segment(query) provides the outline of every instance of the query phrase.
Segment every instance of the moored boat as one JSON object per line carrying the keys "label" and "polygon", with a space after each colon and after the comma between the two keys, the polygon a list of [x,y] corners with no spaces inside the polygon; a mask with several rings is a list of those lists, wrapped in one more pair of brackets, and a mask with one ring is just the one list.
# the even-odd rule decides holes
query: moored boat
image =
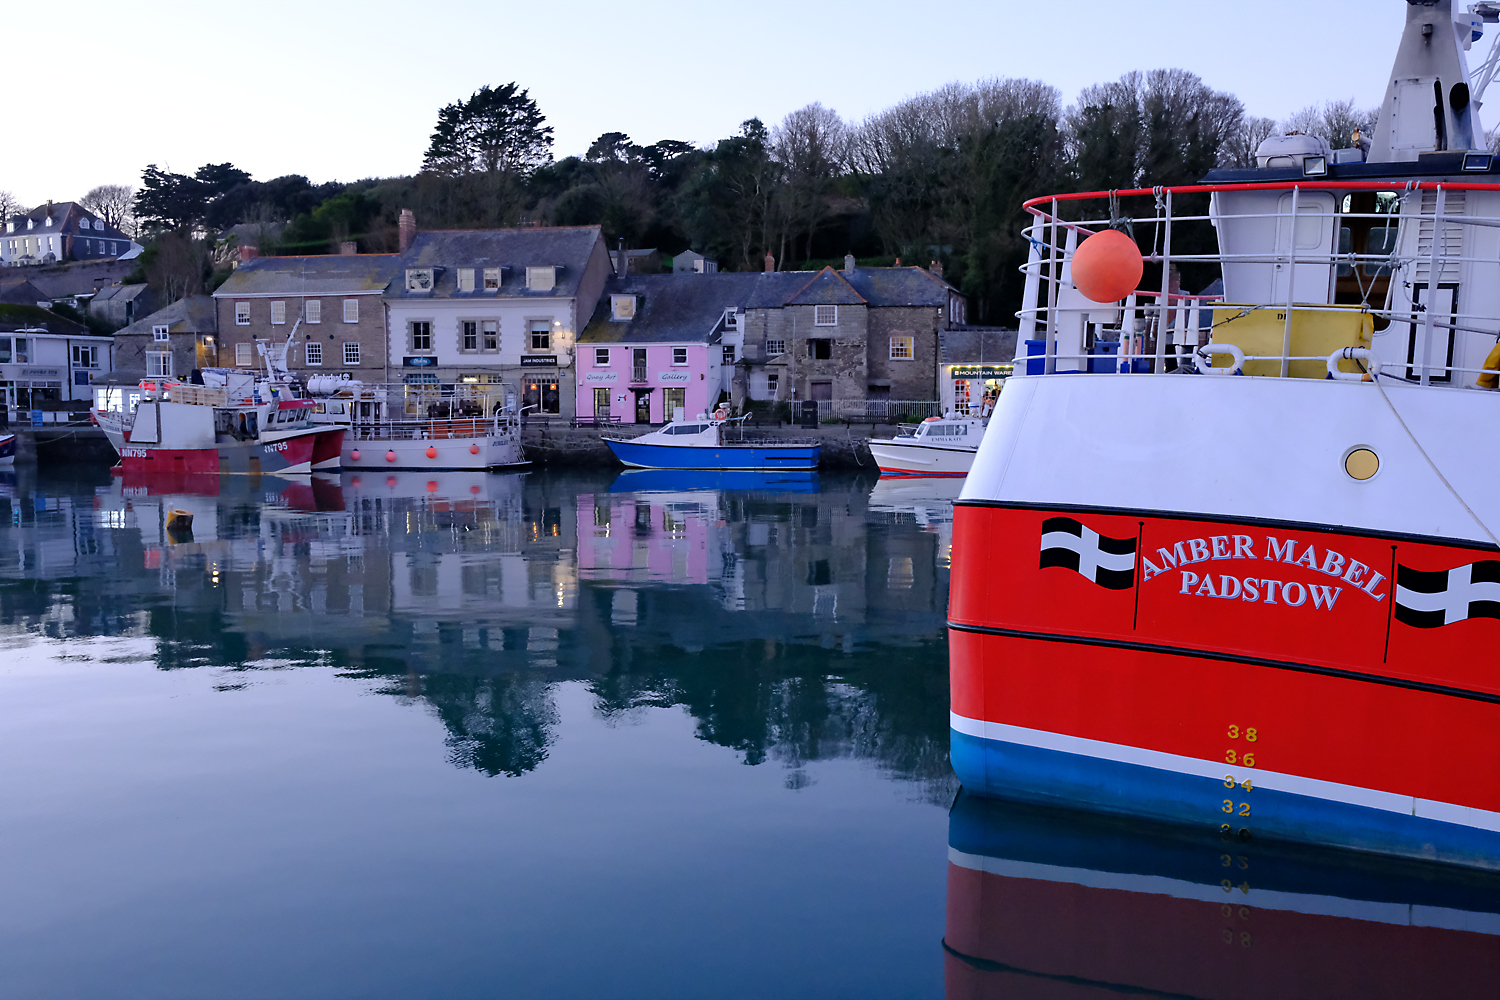
{"label": "moored boat", "polygon": [[315,426],[309,419],[314,401],[301,397],[294,385],[251,372],[231,369],[204,369],[202,385],[166,378],[145,379],[136,387],[96,386],[92,416],[120,457],[120,466],[126,472],[183,475],[229,473],[311,473],[316,459],[340,448],[344,429]]}
{"label": "moored boat", "polygon": [[318,397],[313,422],[345,429],[340,453],[333,457],[334,468],[352,469],[457,470],[519,467],[528,464],[521,442],[521,423],[512,408],[515,391],[499,383],[472,386],[428,383],[372,385],[350,380],[325,377],[308,380],[309,391]]}
{"label": "moored boat", "polygon": [[[1035,347],[1000,399],[955,511],[950,627],[952,762],[966,789],[979,794],[1058,803],[1215,829],[1235,839],[1285,838],[1500,870],[1500,670],[1500,444],[1490,430],[1499,423],[1500,159],[1485,150],[1463,52],[1484,23],[1438,0],[1412,4],[1374,141],[1335,152],[1316,136],[1274,136],[1260,146],[1255,169],[1213,171],[1200,185],[1037,198],[1020,339]],[[1178,292],[1177,264],[1220,274],[1223,293],[1194,296]],[[1136,261],[1123,286],[1088,248],[1098,236]],[[1143,262],[1156,272],[1149,288],[1137,287],[1143,260],[1122,229],[1160,237]],[[1131,218],[1130,198],[1153,209]]]}
{"label": "moored boat", "polygon": [[963,477],[968,474],[985,431],[985,422],[978,418],[951,415],[943,417],[929,417],[916,427],[914,433],[886,439],[873,439],[868,443],[871,452],[883,476]]}
{"label": "moored boat", "polygon": [[714,416],[702,415],[695,421],[672,421],[657,430],[629,439],[606,436],[602,438],[620,463],[630,467],[651,469],[744,470],[812,470],[817,468],[820,446],[772,442],[725,443],[721,429],[728,423],[719,410]]}
{"label": "moored boat", "polygon": [[14,465],[16,454],[17,441],[15,433],[0,434],[0,468],[9,467]]}

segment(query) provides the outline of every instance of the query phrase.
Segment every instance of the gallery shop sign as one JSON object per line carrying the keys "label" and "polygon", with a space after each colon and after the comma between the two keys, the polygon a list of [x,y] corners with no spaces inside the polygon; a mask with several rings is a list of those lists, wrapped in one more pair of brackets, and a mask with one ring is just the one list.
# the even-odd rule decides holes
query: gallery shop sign
{"label": "gallery shop sign", "polygon": [[592,371],[585,374],[585,383],[600,384],[616,384],[620,376],[615,372]]}
{"label": "gallery shop sign", "polygon": [[672,372],[659,372],[658,379],[659,384],[669,385],[686,384],[690,381],[690,373],[685,371],[676,371]]}

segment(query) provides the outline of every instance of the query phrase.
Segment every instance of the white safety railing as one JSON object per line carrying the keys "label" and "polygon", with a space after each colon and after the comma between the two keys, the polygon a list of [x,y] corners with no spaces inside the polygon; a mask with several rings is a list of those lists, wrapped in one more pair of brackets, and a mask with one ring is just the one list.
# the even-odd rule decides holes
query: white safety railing
{"label": "white safety railing", "polygon": [[[1289,182],[1207,185],[1053,196],[1031,200],[1025,207],[1036,219],[1024,232],[1032,247],[1026,265],[1016,361],[1019,374],[1053,374],[1061,372],[1161,373],[1174,370],[1208,371],[1208,357],[1235,357],[1231,368],[1213,368],[1213,374],[1240,371],[1246,361],[1275,362],[1283,378],[1294,361],[1327,361],[1330,377],[1350,381],[1382,376],[1427,384],[1494,372],[1442,356],[1433,356],[1439,334],[1481,338],[1490,345],[1500,336],[1500,306],[1489,312],[1464,310],[1478,295],[1455,291],[1452,306],[1430,309],[1407,289],[1458,287],[1446,278],[1462,273],[1466,287],[1481,281],[1500,288],[1500,261],[1480,253],[1464,253],[1464,231],[1500,228],[1500,216],[1448,213],[1450,193],[1500,192],[1500,184],[1360,181]],[[1150,234],[1151,249],[1141,260],[1160,269],[1160,288],[1139,288],[1116,303],[1089,303],[1063,278],[1079,242],[1112,226]],[[1292,354],[1294,320],[1312,313],[1368,313],[1380,331],[1397,324],[1411,331],[1412,353],[1397,376],[1390,356],[1382,364],[1366,349],[1338,359]],[[1223,297],[1186,294],[1172,287],[1174,270],[1191,266],[1203,270],[1255,264],[1268,265],[1283,275],[1275,301],[1223,303]],[[1234,356],[1217,345],[1204,354],[1215,328],[1262,310],[1274,310],[1283,322],[1282,350],[1276,355]],[[1216,202],[1207,214],[1174,213],[1174,196],[1280,191],[1289,193],[1289,211],[1229,212]],[[1120,197],[1151,197],[1157,210],[1144,216],[1062,217],[1063,209],[1103,202],[1116,206]],[[1218,237],[1235,225],[1257,231],[1267,245],[1256,252],[1226,252]],[[1075,336],[1081,323],[1092,323],[1095,333],[1076,352],[1059,350],[1059,332],[1065,321]],[[1374,194],[1377,211],[1344,211],[1339,195]],[[1342,249],[1342,239],[1357,226],[1365,232],[1366,253]],[[1326,287],[1314,287],[1298,274],[1321,266],[1328,269]],[[1302,245],[1306,226],[1328,230],[1326,244]],[[1359,301],[1335,301],[1340,280],[1354,285]],[[1212,309],[1229,304],[1236,313],[1215,321]],[[1359,362],[1359,372],[1343,371],[1338,362]],[[1310,214],[1302,197],[1322,199]],[[1218,247],[1213,253],[1194,250],[1210,243]]]}

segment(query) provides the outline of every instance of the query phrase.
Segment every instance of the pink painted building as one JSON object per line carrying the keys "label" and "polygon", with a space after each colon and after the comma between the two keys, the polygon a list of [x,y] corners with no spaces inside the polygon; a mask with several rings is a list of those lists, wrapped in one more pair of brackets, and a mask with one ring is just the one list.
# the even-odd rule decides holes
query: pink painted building
{"label": "pink painted building", "polygon": [[589,324],[578,338],[576,415],[580,422],[658,424],[674,419],[679,410],[686,420],[711,411],[730,391],[735,364],[742,359],[744,307],[755,287],[757,274],[685,274],[631,275],[611,280]]}

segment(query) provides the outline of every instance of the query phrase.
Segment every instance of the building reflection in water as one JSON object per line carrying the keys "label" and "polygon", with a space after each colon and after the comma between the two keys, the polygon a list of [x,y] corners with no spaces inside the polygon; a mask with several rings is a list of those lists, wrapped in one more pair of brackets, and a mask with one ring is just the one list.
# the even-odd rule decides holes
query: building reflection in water
{"label": "building reflection in water", "polygon": [[1221,998],[1428,997],[1492,997],[1500,977],[1500,877],[1336,851],[1238,840],[1127,821],[1006,803],[960,794],[951,814],[945,970],[947,1000],[978,1000],[1013,996],[1085,997],[1120,995]]}
{"label": "building reflection in water", "polygon": [[[161,669],[212,667],[226,672],[225,689],[255,683],[256,670],[328,665],[393,697],[428,706],[444,721],[452,762],[493,774],[521,775],[541,765],[558,733],[552,686],[563,679],[587,682],[601,714],[624,717],[645,706],[680,706],[693,715],[700,738],[737,750],[747,762],[779,761],[792,788],[808,782],[803,763],[828,757],[859,756],[945,802],[954,789],[947,764],[945,617],[949,501],[871,497],[872,480],[810,476],[585,474],[371,473],[297,480],[213,476],[163,480],[36,481],[25,472],[0,483],[0,524],[10,525],[0,551],[0,617],[10,628],[54,635],[143,635],[156,637]],[[173,508],[194,514],[191,536],[173,537],[164,525]]]}

